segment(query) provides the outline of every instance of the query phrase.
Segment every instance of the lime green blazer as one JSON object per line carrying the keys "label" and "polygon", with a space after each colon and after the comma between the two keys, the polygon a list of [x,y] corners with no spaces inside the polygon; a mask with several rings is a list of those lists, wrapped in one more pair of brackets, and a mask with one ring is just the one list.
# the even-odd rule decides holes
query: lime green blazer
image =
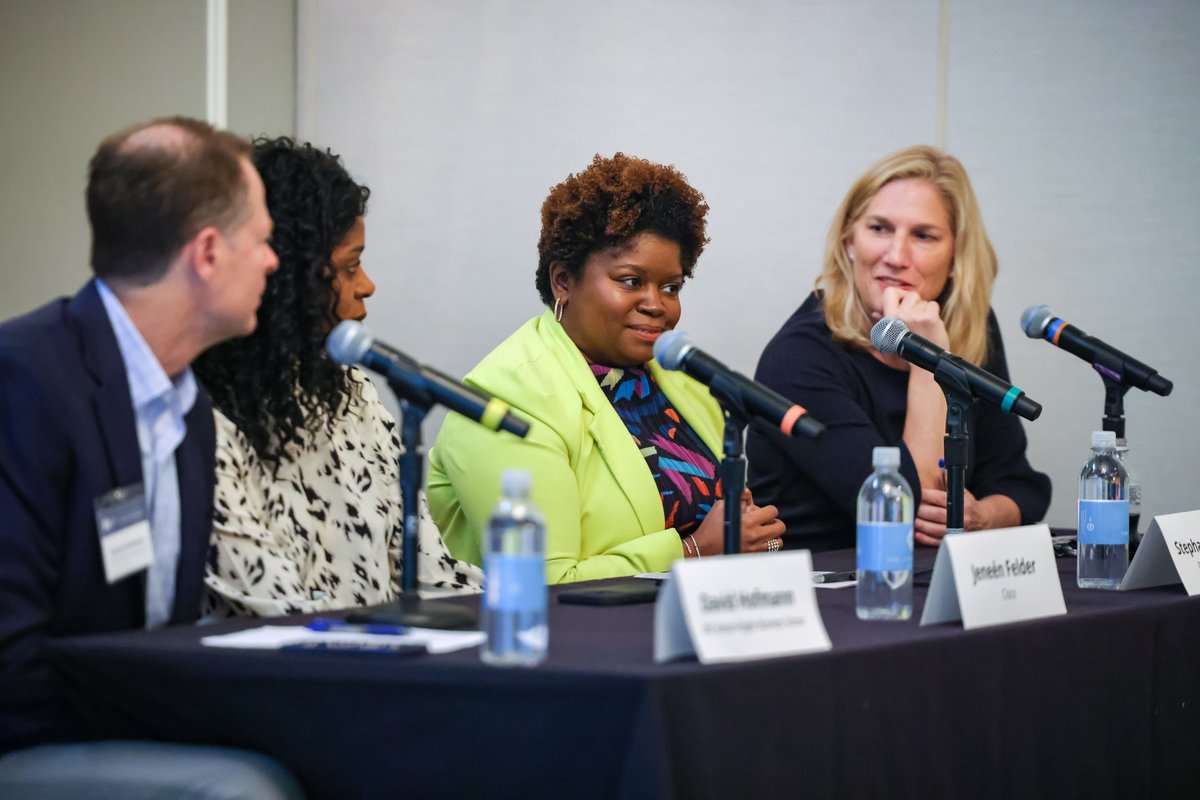
{"label": "lime green blazer", "polygon": [[[665,570],[684,553],[677,530],[666,527],[661,495],[639,448],[603,392],[580,351],[548,311],[526,323],[480,362],[463,381],[505,401],[532,426],[526,439],[486,429],[455,414],[448,415],[430,452],[427,496],[431,512],[453,556],[481,565],[482,539],[488,517],[499,499],[501,471],[514,467],[528,468],[532,476],[532,499],[545,515],[547,528],[546,559],[547,581],[553,583],[598,579]],[[716,455],[722,454],[723,412],[706,387],[679,372],[665,370],[652,360],[648,369],[675,407]]]}

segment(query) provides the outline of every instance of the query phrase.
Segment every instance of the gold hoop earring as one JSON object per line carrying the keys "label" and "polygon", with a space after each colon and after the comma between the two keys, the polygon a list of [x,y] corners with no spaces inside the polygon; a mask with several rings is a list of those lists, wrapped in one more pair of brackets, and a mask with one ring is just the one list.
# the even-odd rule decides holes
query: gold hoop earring
{"label": "gold hoop earring", "polygon": [[566,305],[561,299],[557,298],[556,297],[554,305],[554,314],[556,321],[561,324],[563,315]]}

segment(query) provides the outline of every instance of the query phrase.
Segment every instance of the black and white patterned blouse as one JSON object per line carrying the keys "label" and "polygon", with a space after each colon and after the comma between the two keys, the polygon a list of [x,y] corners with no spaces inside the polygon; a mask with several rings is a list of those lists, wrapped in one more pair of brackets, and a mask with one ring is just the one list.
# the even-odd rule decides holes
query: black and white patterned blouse
{"label": "black and white patterned blouse", "polygon": [[[216,410],[217,443],[213,533],[206,570],[205,616],[249,615],[268,616],[327,610],[380,603],[395,598],[399,584],[398,563],[403,514],[400,498],[398,460],[401,450],[395,422],[381,402],[373,383],[353,367],[348,374],[359,387],[331,433],[305,434],[303,445],[289,444],[275,474],[261,462],[244,436],[228,418]],[[483,577],[479,567],[451,558],[421,496],[418,585],[423,596],[480,591]]]}

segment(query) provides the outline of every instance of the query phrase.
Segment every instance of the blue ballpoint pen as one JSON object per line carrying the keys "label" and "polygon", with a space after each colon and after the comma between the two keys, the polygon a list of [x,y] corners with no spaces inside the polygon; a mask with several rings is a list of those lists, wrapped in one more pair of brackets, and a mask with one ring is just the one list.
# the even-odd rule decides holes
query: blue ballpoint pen
{"label": "blue ballpoint pen", "polygon": [[318,632],[353,632],[386,635],[402,635],[410,632],[407,627],[398,625],[378,623],[360,624],[354,624],[339,618],[317,617],[304,626],[310,630]]}

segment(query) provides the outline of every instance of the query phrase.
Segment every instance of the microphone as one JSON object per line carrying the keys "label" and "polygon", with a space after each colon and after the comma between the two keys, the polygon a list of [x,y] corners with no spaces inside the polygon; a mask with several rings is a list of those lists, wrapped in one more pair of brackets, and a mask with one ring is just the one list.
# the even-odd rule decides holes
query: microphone
{"label": "microphone", "polygon": [[418,362],[403,353],[375,340],[361,323],[350,319],[338,324],[327,337],[327,351],[334,360],[344,365],[360,364],[386,377],[394,392],[410,401],[427,407],[440,404],[492,430],[504,430],[523,438],[529,431],[529,424],[512,414],[507,403],[467,387],[456,380]]}
{"label": "microphone", "polygon": [[992,374],[952,354],[926,339],[910,331],[902,320],[889,316],[882,319],[872,327],[871,342],[881,353],[888,355],[898,354],[911,363],[934,373],[940,361],[948,360],[963,371],[973,394],[998,406],[1004,413],[1014,413],[1030,421],[1038,419],[1043,407],[1025,395],[1023,391]]}
{"label": "microphone", "polygon": [[1070,325],[1060,318],[1055,317],[1045,304],[1029,306],[1020,316],[1021,327],[1028,337],[1044,339],[1092,364],[1102,375],[1143,390],[1166,396],[1172,392],[1173,384],[1147,365]]}
{"label": "microphone", "polygon": [[714,381],[721,381],[723,389],[733,388],[746,411],[760,417],[777,426],[786,436],[801,433],[810,438],[815,438],[825,431],[825,426],[807,414],[805,409],[765,386],[732,370],[694,346],[684,332],[668,331],[658,337],[654,345],[654,356],[665,369],[682,371],[711,388]]}

